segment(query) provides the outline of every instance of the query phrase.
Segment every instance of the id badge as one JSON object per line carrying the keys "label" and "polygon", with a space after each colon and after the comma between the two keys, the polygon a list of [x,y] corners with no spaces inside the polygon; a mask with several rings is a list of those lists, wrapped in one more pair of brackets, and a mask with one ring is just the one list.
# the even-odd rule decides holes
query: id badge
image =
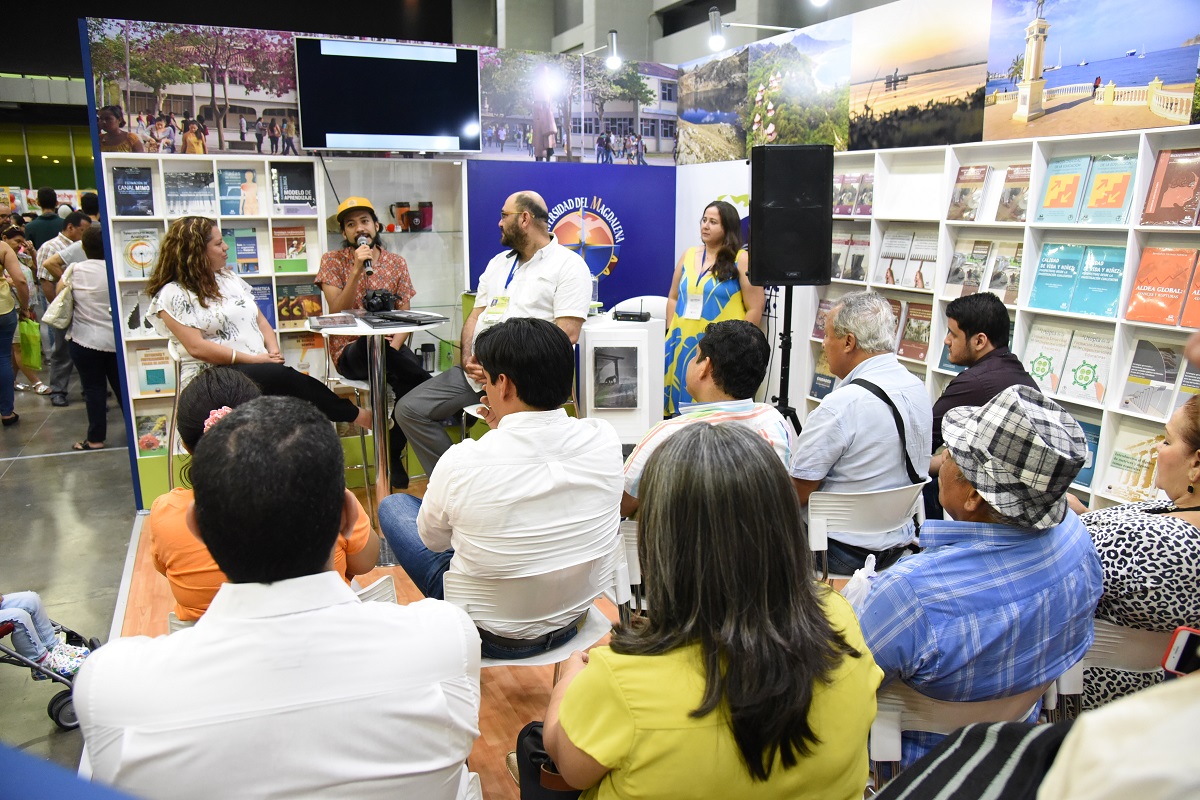
{"label": "id badge", "polygon": [[502,321],[506,316],[509,303],[509,296],[503,295],[492,299],[488,307],[484,312],[481,319],[481,329],[486,329]]}
{"label": "id badge", "polygon": [[703,301],[703,295],[699,293],[693,293],[689,292],[687,296],[686,306],[682,316],[687,319],[698,320],[702,319]]}

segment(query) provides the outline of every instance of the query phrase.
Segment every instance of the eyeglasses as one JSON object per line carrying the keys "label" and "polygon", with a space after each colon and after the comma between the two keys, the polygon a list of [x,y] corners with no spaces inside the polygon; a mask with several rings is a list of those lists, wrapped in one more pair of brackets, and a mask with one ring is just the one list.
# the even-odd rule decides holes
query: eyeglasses
{"label": "eyeglasses", "polygon": [[518,215],[524,212],[522,211],[509,211],[501,210],[501,216],[502,218],[509,215]]}

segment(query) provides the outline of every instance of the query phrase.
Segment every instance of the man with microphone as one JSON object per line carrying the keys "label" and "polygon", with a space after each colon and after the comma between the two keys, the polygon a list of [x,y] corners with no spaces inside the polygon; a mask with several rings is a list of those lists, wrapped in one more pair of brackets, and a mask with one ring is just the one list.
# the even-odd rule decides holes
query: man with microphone
{"label": "man with microphone", "polygon": [[[372,203],[364,197],[350,196],[338,206],[337,221],[344,237],[342,248],[323,254],[315,281],[321,287],[330,314],[362,307],[365,293],[371,290],[386,290],[396,295],[398,310],[407,310],[414,292],[406,262],[400,255],[384,250],[379,234],[382,229]],[[404,346],[408,333],[389,336],[390,346],[385,351],[387,381],[398,398],[431,377],[421,367],[418,357]],[[368,380],[367,337],[329,336],[327,340],[331,360],[341,375],[350,380]],[[409,480],[400,460],[407,442],[397,425],[392,429],[390,442],[391,480],[394,488],[406,488]]]}

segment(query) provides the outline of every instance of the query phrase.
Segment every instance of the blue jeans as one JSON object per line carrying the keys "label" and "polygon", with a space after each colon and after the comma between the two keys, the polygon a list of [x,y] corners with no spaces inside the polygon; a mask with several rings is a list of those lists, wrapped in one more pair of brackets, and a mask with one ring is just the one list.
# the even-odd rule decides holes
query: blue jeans
{"label": "blue jeans", "polygon": [[[420,499],[408,494],[392,494],[379,503],[378,512],[380,529],[394,553],[398,562],[425,597],[442,600],[444,596],[443,577],[448,570],[454,551],[435,552],[428,549],[420,538],[417,526],[417,517],[421,504]],[[572,639],[579,632],[575,626],[554,633],[548,644],[511,647],[485,641],[481,642],[481,653],[485,658],[518,659],[535,655]]]}
{"label": "blue jeans", "polygon": [[6,594],[0,602],[0,622],[12,622],[16,626],[12,636],[13,647],[20,654],[34,661],[40,661],[47,654],[47,648],[57,644],[57,638],[53,627],[43,608],[40,598],[35,592],[19,592]]}
{"label": "blue jeans", "polygon": [[[18,325],[18,311],[15,307],[9,313],[0,315],[0,415],[11,416],[14,412],[14,377],[12,359],[12,345]],[[0,291],[8,291],[7,283],[0,287]]]}
{"label": "blue jeans", "polygon": [[439,553],[429,550],[420,539],[416,519],[422,502],[417,497],[405,494],[391,494],[379,503],[378,514],[380,529],[396,556],[399,563],[425,597],[444,600],[443,576],[448,570],[453,553],[452,549]]}

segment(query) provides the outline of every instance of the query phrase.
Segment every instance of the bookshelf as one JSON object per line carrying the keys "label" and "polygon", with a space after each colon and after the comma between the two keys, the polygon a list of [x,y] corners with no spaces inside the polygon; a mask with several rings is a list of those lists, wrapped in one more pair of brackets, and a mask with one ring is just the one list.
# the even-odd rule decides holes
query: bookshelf
{"label": "bookshelf", "polygon": [[[228,237],[231,264],[242,254],[256,257],[256,270],[237,273],[253,287],[265,315],[275,328],[288,364],[321,379],[325,377],[324,341],[299,325],[280,318],[279,298],[305,293],[316,277],[322,254],[343,242],[335,217],[339,199],[354,194],[372,200],[382,225],[395,224],[388,205],[406,198],[415,211],[420,203],[432,203],[431,223],[418,232],[382,232],[384,247],[405,257],[416,292],[412,308],[435,310],[450,318],[454,326],[432,333],[417,333],[409,344],[418,351],[423,344],[446,350],[438,336],[454,339],[462,321],[460,298],[467,282],[464,218],[465,172],[460,162],[346,158],[319,160],[312,157],[104,153],[104,189],[120,335],[118,350],[124,360],[129,394],[127,411],[136,431],[137,476],[146,508],[167,486],[165,443],[173,397],[173,364],[165,358],[166,338],[158,335],[145,317],[149,299],[143,291],[156,259],[158,242],[172,221],[191,212],[211,217]],[[312,191],[312,205],[282,208],[273,201],[272,166],[296,172]],[[129,177],[131,167],[148,180],[149,214],[129,213],[131,206],[117,194],[115,181]],[[196,185],[195,175],[212,174],[211,185]],[[254,185],[249,202],[241,202],[242,186]],[[180,198],[190,190],[192,203],[185,206]],[[318,289],[315,303],[327,310]]]}
{"label": "bookshelf", "polygon": [[[901,363],[925,382],[932,402],[956,374],[941,363],[946,326],[947,284],[956,251],[970,253],[974,241],[1022,247],[1018,291],[1006,301],[1014,328],[1010,348],[1022,360],[1038,327],[1057,326],[1112,341],[1107,363],[1098,366],[1108,374],[1103,400],[1062,389],[1047,392],[1083,423],[1100,427],[1093,477],[1071,489],[1094,508],[1127,501],[1104,482],[1105,470],[1118,446],[1125,447],[1132,430],[1160,432],[1174,405],[1185,368],[1180,365],[1166,413],[1122,403],[1128,373],[1139,339],[1168,350],[1180,351],[1192,329],[1175,325],[1127,320],[1125,315],[1143,252],[1150,247],[1200,249],[1200,227],[1141,226],[1140,221],[1159,151],[1200,147],[1200,130],[1194,127],[952,145],[941,147],[835,153],[835,174],[873,172],[875,204],[871,215],[834,215],[835,236],[859,235],[869,240],[864,281],[837,279],[799,302],[792,330],[808,339],[808,347],[797,348],[792,395],[807,398],[798,412],[805,417],[820,401],[812,393],[815,368],[821,355],[821,342],[810,336],[819,303],[867,287],[900,304],[926,303],[932,306],[929,346],[924,359],[901,358]],[[1136,153],[1136,167],[1131,184],[1132,197],[1126,222],[1082,223],[1040,222],[1035,220],[1050,166],[1058,158]],[[1046,244],[1076,244],[1100,253],[1124,249],[1125,256],[1114,316],[1038,307],[1030,301],[1040,258]],[[924,270],[928,288],[887,284],[878,264],[887,242],[904,229],[936,231],[937,255],[933,270]],[[993,176],[984,190],[975,221],[946,219],[961,166],[990,165]],[[1007,168],[1030,164],[1028,212],[1026,222],[996,221]],[[988,291],[987,279],[996,253],[993,247],[979,291]]]}

